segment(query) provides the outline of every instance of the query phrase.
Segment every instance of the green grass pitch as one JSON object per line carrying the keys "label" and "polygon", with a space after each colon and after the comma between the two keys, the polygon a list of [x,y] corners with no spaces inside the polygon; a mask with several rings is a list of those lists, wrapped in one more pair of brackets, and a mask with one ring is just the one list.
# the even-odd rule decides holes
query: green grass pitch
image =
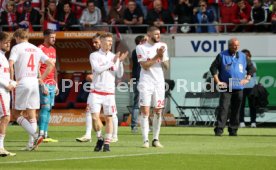
{"label": "green grass pitch", "polygon": [[[230,170],[249,169],[247,170],[259,169],[263,170],[270,169],[276,169],[276,129],[264,128],[259,128],[255,129],[249,128],[240,129],[237,137],[229,137],[226,132],[221,138],[213,136],[213,128],[197,127],[162,127],[161,131],[160,140],[165,147],[163,148],[151,148],[147,149],[141,148],[142,142],[141,134],[131,134],[129,127],[119,127],[119,142],[111,144],[111,153],[106,153],[102,152],[98,153],[92,152],[96,142],[95,133],[92,133],[93,141],[86,143],[76,143],[75,138],[84,134],[84,127],[50,127],[50,136],[60,141],[57,143],[45,143],[41,144],[38,151],[20,151],[26,145],[28,137],[21,127],[17,126],[9,126],[7,135],[5,141],[5,146],[7,150],[18,153],[16,157],[0,157],[0,169],[6,170],[15,169],[25,170],[37,169],[41,170],[48,169],[94,169],[117,170],[159,170],[208,169]],[[152,134],[149,135],[151,140]]]}

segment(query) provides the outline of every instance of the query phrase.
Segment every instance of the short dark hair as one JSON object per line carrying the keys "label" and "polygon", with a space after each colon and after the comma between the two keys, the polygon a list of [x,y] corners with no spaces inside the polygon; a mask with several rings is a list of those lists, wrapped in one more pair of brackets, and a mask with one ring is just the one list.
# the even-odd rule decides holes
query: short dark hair
{"label": "short dark hair", "polygon": [[140,44],[140,42],[146,37],[144,35],[140,35],[136,37],[135,40],[136,45]]}
{"label": "short dark hair", "polygon": [[154,26],[150,26],[149,28],[148,26],[147,32],[152,32],[157,30],[161,31],[160,30],[158,27]]}
{"label": "short dark hair", "polygon": [[2,41],[11,40],[11,36],[6,32],[0,32],[0,41]]}
{"label": "short dark hair", "polygon": [[55,34],[54,30],[50,29],[47,29],[43,31],[43,35],[46,36],[48,36],[52,34]]}
{"label": "short dark hair", "polygon": [[87,7],[90,3],[93,3],[95,6],[95,1],[93,0],[88,0],[86,3]]}
{"label": "short dark hair", "polygon": [[93,36],[92,35],[92,40],[99,38],[100,38],[101,34],[97,33]]}
{"label": "short dark hair", "polygon": [[247,49],[243,49],[242,52],[244,53],[248,53],[248,54],[251,59],[251,52]]}

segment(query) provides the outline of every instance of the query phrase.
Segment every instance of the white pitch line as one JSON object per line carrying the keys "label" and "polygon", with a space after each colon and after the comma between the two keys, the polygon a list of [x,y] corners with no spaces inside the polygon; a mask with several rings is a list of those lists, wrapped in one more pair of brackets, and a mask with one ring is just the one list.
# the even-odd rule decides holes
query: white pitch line
{"label": "white pitch line", "polygon": [[160,152],[158,153],[154,152],[156,153],[148,153],[134,154],[118,155],[101,156],[84,157],[78,157],[66,158],[50,159],[34,160],[18,161],[1,162],[0,164],[11,164],[28,163],[41,162],[54,161],[58,161],[75,160],[79,160],[96,159],[100,159],[113,158],[126,157],[143,156],[152,155],[167,154],[171,154],[169,153]]}
{"label": "white pitch line", "polygon": [[80,157],[64,158],[50,159],[34,160],[18,161],[0,162],[0,166],[2,164],[10,164],[29,163],[40,162],[55,161],[59,161],[74,160],[78,160],[97,159],[104,159],[111,158],[130,157],[138,156],[157,155],[174,154],[178,154],[195,155],[203,155],[226,156],[253,156],[272,157],[276,157],[275,155],[271,155],[257,154],[253,155],[247,154],[234,154],[236,153],[230,154],[226,154],[220,153],[216,154],[208,153],[193,153],[195,154],[187,153],[182,153],[174,152],[176,153],[170,152],[161,152],[157,153],[156,152],[152,153],[147,153],[135,154],[117,155],[96,156],[88,157]]}

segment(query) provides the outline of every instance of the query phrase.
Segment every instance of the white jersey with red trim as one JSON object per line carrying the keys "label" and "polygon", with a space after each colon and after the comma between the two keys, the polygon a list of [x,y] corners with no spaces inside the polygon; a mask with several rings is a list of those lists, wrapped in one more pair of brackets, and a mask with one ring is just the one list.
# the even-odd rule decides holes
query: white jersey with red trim
{"label": "white jersey with red trim", "polygon": [[19,80],[25,77],[30,77],[37,78],[38,74],[38,68],[40,60],[43,63],[50,58],[47,55],[43,53],[41,49],[32,44],[28,42],[23,42],[16,45],[12,48],[9,60],[15,61],[14,62],[14,66],[15,76],[16,80]]}
{"label": "white jersey with red trim", "polygon": [[155,57],[157,53],[157,49],[163,46],[165,47],[165,51],[163,57],[163,61],[158,61],[147,70],[146,70],[142,68],[141,69],[139,82],[148,82],[150,81],[154,83],[159,82],[164,83],[164,75],[161,63],[169,60],[167,46],[167,44],[162,42],[155,43],[152,45],[147,42],[146,43],[138,45],[136,48],[137,58],[138,58],[138,62],[146,61],[150,60]]}
{"label": "white jersey with red trim", "polygon": [[11,80],[10,79],[10,73],[9,64],[7,59],[4,54],[5,54],[4,52],[0,50],[0,93],[2,93],[7,92],[6,88],[9,84]]}
{"label": "white jersey with red trim", "polygon": [[92,69],[93,76],[93,80],[91,85],[91,89],[99,92],[114,93],[115,93],[115,75],[119,78],[123,76],[123,71],[124,71],[123,67],[123,63],[118,60],[114,65],[113,59],[114,61],[115,54],[111,52],[104,52],[100,49],[99,51],[94,52],[90,54],[90,62]]}

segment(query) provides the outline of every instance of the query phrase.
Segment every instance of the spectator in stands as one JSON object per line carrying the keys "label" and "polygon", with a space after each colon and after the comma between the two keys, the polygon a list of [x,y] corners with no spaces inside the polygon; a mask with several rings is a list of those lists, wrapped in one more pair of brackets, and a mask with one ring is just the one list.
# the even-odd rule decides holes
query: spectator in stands
{"label": "spectator in stands", "polygon": [[[253,27],[253,31],[258,32],[264,32],[265,30],[265,26],[263,25],[262,24],[266,23],[267,19],[267,12],[262,6],[262,2],[259,0],[254,0],[253,2],[253,6],[251,12],[251,22],[250,20],[249,24],[258,24],[258,25],[254,25]],[[260,23],[261,25],[259,25]]]}
{"label": "spectator in stands", "polygon": [[[178,4],[175,9],[174,12],[175,18],[175,22],[176,20],[178,24],[182,24],[186,23],[191,24],[193,23],[193,8],[192,4],[190,4],[189,0],[179,0],[178,3]],[[187,29],[189,33],[191,31],[190,26],[186,27],[190,29]],[[183,29],[179,29],[182,30],[183,32]]]}
{"label": "spectator in stands", "polygon": [[218,54],[216,58],[211,65],[210,70],[214,78],[215,82],[220,89],[216,89],[220,91],[220,98],[217,117],[216,126],[214,130],[216,136],[222,136],[224,127],[225,127],[228,119],[229,119],[228,130],[230,136],[237,136],[237,132],[239,127],[239,114],[242,102],[242,98],[244,85],[250,81],[251,76],[254,72],[254,68],[250,60],[246,58],[245,54],[238,50],[240,45],[239,40],[235,38],[231,38],[228,42],[228,49],[223,51]]}
{"label": "spectator in stands", "polygon": [[[107,6],[108,10],[108,14],[109,13],[112,7],[113,5],[114,7],[114,2],[115,0],[108,0],[107,4],[108,8]],[[124,8],[127,6],[128,0],[116,0],[118,2],[115,2],[117,4],[118,3],[123,6],[124,6]]]}
{"label": "spectator in stands", "polygon": [[94,1],[94,5],[100,9],[102,18],[102,22],[107,22],[107,13],[104,6],[104,1],[102,0],[92,0]]}
{"label": "spectator in stands", "polygon": [[207,3],[209,8],[213,10],[215,19],[217,22],[219,17],[218,10],[219,12],[219,7],[218,6],[219,2],[222,2],[222,0],[206,0]]}
{"label": "spectator in stands", "polygon": [[173,18],[170,12],[169,11],[162,8],[162,1],[160,0],[154,0],[153,5],[153,9],[149,11],[148,12],[147,17],[147,21],[149,25],[152,25],[158,27],[161,31],[161,33],[165,33],[166,31],[166,27],[164,27],[164,24],[173,24],[174,22]]}
{"label": "spectator in stands", "polygon": [[271,16],[272,31],[274,33],[276,33],[276,1],[274,1],[273,4]]}
{"label": "spectator in stands", "polygon": [[24,8],[24,4],[26,0],[17,0],[13,1],[15,2],[16,13],[21,14],[22,14],[24,9],[22,8]]}
{"label": "spectator in stands", "polygon": [[[141,67],[138,61],[136,50],[135,48],[132,52],[132,70],[133,88],[133,103],[131,115],[131,132],[134,133],[138,133],[138,117],[140,112],[139,107],[139,92],[137,86],[139,82]],[[147,41],[146,36],[142,35],[140,35],[135,38],[135,42],[136,46],[143,43]]]}
{"label": "spectator in stands", "polygon": [[64,4],[63,11],[58,17],[59,25],[61,26],[61,30],[65,31],[68,30],[76,30],[76,28],[71,28],[72,25],[78,24],[78,20],[76,19],[74,14],[71,11],[70,3],[69,2],[65,2]]}
{"label": "spectator in stands", "polygon": [[249,50],[245,49],[241,51],[244,53],[249,61],[250,59],[254,67],[254,72],[255,72],[252,76],[249,82],[244,86],[243,93],[243,98],[240,113],[240,126],[241,128],[245,127],[244,119],[245,111],[246,97],[248,100],[249,107],[250,111],[251,125],[252,128],[256,128],[256,108],[254,104],[254,102],[252,98],[250,98],[251,93],[252,95],[252,90],[253,88],[256,84],[256,64],[255,62],[251,60],[251,54]]}
{"label": "spectator in stands", "polygon": [[44,15],[44,20],[49,22],[56,23],[58,22],[57,17],[58,19],[58,14],[57,10],[56,1],[54,0],[50,0],[52,1],[49,1],[48,7],[46,9]]}
{"label": "spectator in stands", "polygon": [[[154,8],[154,1],[156,0],[143,0],[143,5],[146,6],[148,11],[155,9]],[[161,0],[163,9],[168,10],[168,0]]]}
{"label": "spectator in stands", "polygon": [[[144,16],[145,18],[147,13],[147,8],[143,5],[143,1],[145,0],[135,0],[137,7],[140,8]],[[125,7],[126,7],[129,1],[130,0],[119,0],[121,4]],[[108,7],[110,10],[112,6],[111,6],[114,1],[115,0],[108,0]]]}
{"label": "spectator in stands", "polygon": [[88,1],[87,4],[87,8],[83,10],[83,11],[82,15],[80,19],[80,23],[82,26],[84,30],[94,30],[97,29],[93,26],[100,24],[101,24],[102,18],[100,9],[97,7],[95,7],[95,5],[93,1]]}
{"label": "spectator in stands", "polygon": [[65,2],[69,1],[67,0],[57,0],[57,9],[58,13],[62,13],[63,11],[63,7]]}
{"label": "spectator in stands", "polygon": [[87,0],[72,0],[70,1],[71,5],[71,10],[74,15],[75,15],[76,19],[80,19],[81,15],[82,15],[83,11],[87,6]]}
{"label": "spectator in stands", "polygon": [[1,12],[2,12],[6,10],[6,6],[9,1],[10,0],[1,0],[0,3],[0,15],[1,17]]}
{"label": "spectator in stands", "polygon": [[[237,3],[238,6],[235,19],[234,18],[234,23],[237,24],[248,24],[250,20],[251,8],[250,4],[245,0],[239,0]],[[236,26],[234,29],[235,32],[245,32],[249,30],[248,26],[246,25],[238,25],[240,26]]]}
{"label": "spectator in stands", "polygon": [[[41,29],[38,25],[42,25],[43,18],[41,17],[40,13],[36,9],[32,8],[31,3],[30,1],[26,1],[24,4],[23,12],[22,14],[16,13],[16,16],[19,27],[24,28],[28,28],[30,32],[31,31],[39,31]],[[32,26],[36,25],[35,27]]]}
{"label": "spectator in stands", "polygon": [[[226,0],[222,3],[219,3],[219,9],[220,15],[219,22],[222,23],[233,23],[235,18],[237,9],[237,5],[231,0]],[[234,28],[234,26],[226,26],[226,31],[228,32],[232,32]],[[225,27],[223,26],[221,26],[220,29],[221,32],[223,32],[225,31]]]}
{"label": "spectator in stands", "polygon": [[[200,1],[200,10],[195,14],[194,19],[195,23],[202,24],[210,24],[214,23],[214,14],[212,9],[209,9],[208,10],[206,1]],[[204,26],[196,26],[196,32],[199,33],[215,33],[216,31],[216,29],[214,25],[208,25]]]}
{"label": "spectator in stands", "polygon": [[32,7],[38,11],[41,12],[45,10],[45,1],[43,0],[31,0]]}
{"label": "spectator in stands", "polygon": [[263,3],[263,8],[266,10],[267,14],[267,22],[270,22],[271,20],[270,21],[271,17],[271,11],[269,9],[272,3],[271,0],[264,0]]}
{"label": "spectator in stands", "polygon": [[15,31],[15,29],[16,29],[18,25],[17,24],[15,10],[15,3],[13,1],[9,1],[6,5],[6,10],[2,12],[1,13],[0,25],[6,25],[9,27],[3,27],[2,30],[5,31]]}
{"label": "spectator in stands", "polygon": [[[107,18],[108,18],[108,23],[112,25],[116,25],[117,24],[121,25],[124,24],[124,18],[123,18],[125,7],[120,1],[121,0],[113,0],[113,4],[111,8]],[[122,27],[118,27],[117,29],[122,33],[126,31],[126,28]],[[114,28],[112,28],[112,32],[114,33],[115,32]]]}
{"label": "spectator in stands", "polygon": [[136,0],[129,0],[127,6],[127,7],[124,11],[124,17],[123,15],[124,20],[124,24],[130,26],[129,29],[128,30],[133,33],[138,33],[145,32],[145,30],[141,27],[131,27],[131,26],[135,26],[143,24],[144,17],[142,12],[141,10],[137,5],[135,1]]}

